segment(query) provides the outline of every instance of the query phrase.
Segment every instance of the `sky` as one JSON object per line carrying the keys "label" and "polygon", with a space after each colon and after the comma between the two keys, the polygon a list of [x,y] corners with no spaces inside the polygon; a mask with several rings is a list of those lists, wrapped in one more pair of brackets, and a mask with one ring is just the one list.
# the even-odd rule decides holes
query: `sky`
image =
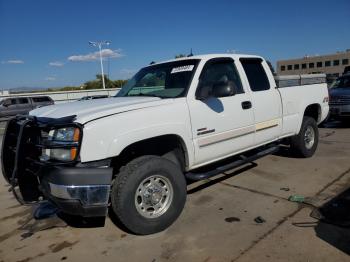
{"label": "sky", "polygon": [[110,41],[110,45],[103,47],[104,64],[105,74],[109,73],[110,79],[126,79],[131,77],[137,70],[153,61],[171,60],[176,54],[189,54],[192,47],[194,54],[221,53],[231,52],[262,55],[275,65],[276,60],[301,57],[306,55],[325,54],[343,51],[350,48],[350,0],[324,0],[292,1],[272,0],[268,1],[238,0],[167,1],[163,0],[133,1],[98,0],[94,1],[78,0],[0,0],[0,90],[18,87],[58,87],[68,85],[78,86],[86,81],[94,79],[100,72],[98,49],[90,45],[88,41]]}

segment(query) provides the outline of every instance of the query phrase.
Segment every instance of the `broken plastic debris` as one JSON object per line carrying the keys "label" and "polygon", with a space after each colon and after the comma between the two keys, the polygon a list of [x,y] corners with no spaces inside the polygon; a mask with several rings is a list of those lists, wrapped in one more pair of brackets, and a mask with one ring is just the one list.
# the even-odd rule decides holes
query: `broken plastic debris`
{"label": "broken plastic debris", "polygon": [[285,191],[290,191],[290,188],[288,187],[283,187],[281,188],[280,189],[280,190]]}
{"label": "broken plastic debris", "polygon": [[265,219],[260,216],[256,217],[254,220],[255,222],[261,224],[259,223],[264,223],[267,221]]}
{"label": "broken plastic debris", "polygon": [[34,218],[37,220],[44,219],[55,216],[58,211],[58,208],[49,202],[47,201],[41,203],[40,204],[36,209],[34,212]]}
{"label": "broken plastic debris", "polygon": [[305,198],[304,196],[298,195],[292,195],[287,199],[292,202],[296,202],[300,203],[304,202]]}

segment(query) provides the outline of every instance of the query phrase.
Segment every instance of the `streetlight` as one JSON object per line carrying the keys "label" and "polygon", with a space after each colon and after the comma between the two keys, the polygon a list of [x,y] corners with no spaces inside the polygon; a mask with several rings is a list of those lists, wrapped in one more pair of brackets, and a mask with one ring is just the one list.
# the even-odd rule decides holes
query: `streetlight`
{"label": "streetlight", "polygon": [[106,41],[96,42],[89,41],[89,44],[95,47],[98,46],[99,50],[100,58],[100,62],[102,75],[102,79],[103,89],[105,89],[104,70],[103,72],[102,52],[102,45],[107,45],[107,46],[111,43],[110,41]]}

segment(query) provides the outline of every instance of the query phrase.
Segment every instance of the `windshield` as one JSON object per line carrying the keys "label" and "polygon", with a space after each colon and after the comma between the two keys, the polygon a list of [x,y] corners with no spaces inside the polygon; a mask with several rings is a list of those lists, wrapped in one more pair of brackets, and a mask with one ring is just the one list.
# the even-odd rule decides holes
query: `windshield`
{"label": "windshield", "polygon": [[346,75],[348,76],[343,76],[339,78],[335,81],[333,83],[331,86],[331,88],[350,88],[350,75]]}
{"label": "windshield", "polygon": [[138,96],[151,96],[163,98],[171,98],[182,97],[186,95],[191,81],[199,61],[195,59],[186,60],[170,62],[152,66],[149,66],[142,69],[131,79],[127,82],[125,86],[118,92],[117,97]]}

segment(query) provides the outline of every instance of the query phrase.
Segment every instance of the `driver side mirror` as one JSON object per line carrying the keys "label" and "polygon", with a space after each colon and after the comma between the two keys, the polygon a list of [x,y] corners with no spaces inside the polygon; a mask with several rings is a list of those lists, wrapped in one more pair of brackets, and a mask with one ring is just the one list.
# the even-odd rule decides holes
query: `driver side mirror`
{"label": "driver side mirror", "polygon": [[212,94],[213,96],[218,98],[221,97],[225,97],[232,96],[236,94],[236,91],[232,82],[230,81],[226,82],[218,82],[213,85]]}
{"label": "driver side mirror", "polygon": [[205,100],[210,97],[216,97],[216,98],[232,96],[236,94],[236,90],[233,83],[230,81],[221,81],[209,86],[207,85],[203,85],[199,87],[196,94],[196,98],[199,100]]}

